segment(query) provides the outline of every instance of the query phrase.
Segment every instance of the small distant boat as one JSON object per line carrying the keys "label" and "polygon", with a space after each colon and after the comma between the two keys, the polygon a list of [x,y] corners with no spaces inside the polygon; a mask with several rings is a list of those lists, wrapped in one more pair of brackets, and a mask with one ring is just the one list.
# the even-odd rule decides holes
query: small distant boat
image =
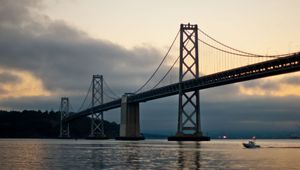
{"label": "small distant boat", "polygon": [[243,143],[243,146],[246,148],[260,148],[260,145],[256,145],[255,141],[251,140],[247,143]]}

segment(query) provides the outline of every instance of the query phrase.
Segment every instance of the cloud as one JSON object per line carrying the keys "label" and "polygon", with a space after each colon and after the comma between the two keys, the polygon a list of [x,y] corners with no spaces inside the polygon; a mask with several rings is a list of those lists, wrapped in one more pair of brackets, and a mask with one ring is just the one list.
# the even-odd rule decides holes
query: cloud
{"label": "cloud", "polygon": [[250,81],[242,83],[240,83],[238,87],[241,94],[251,96],[268,96],[281,97],[296,96],[300,96],[300,84],[299,78],[300,78],[298,73],[291,73],[293,74],[286,75],[282,75],[274,77],[270,77],[268,78]]}
{"label": "cloud", "polygon": [[17,76],[9,72],[0,72],[0,84],[12,83],[16,83],[20,82],[21,79]]}
{"label": "cloud", "polygon": [[300,123],[299,105],[297,104],[300,99],[299,97],[279,98],[274,98],[263,96],[258,97],[256,96],[246,100],[229,102],[231,101],[206,102],[202,103],[202,109],[201,107],[202,117],[202,126],[205,132],[215,132],[228,134],[234,134],[238,132],[244,133],[249,132],[253,134],[255,132],[261,135],[269,135],[268,137],[273,136],[267,133],[272,132],[285,132],[286,138],[289,134],[289,133],[296,130]]}
{"label": "cloud", "polygon": [[31,17],[31,9],[40,7],[41,4],[39,0],[29,0],[15,1],[5,0],[1,0],[0,13],[0,20],[2,21],[1,24],[4,25],[11,25],[9,24],[14,23],[18,24],[23,23],[26,21],[30,21],[31,20],[27,20]]}
{"label": "cloud", "polygon": [[57,96],[63,96],[82,95],[87,89],[93,74],[103,74],[107,80],[112,80],[112,86],[123,93],[132,91],[138,87],[154,69],[161,57],[160,51],[150,46],[141,46],[130,49],[125,48],[106,40],[95,39],[89,36],[85,33],[69,25],[63,21],[54,21],[38,12],[38,7],[42,5],[35,0],[17,1],[2,0],[0,11],[1,16],[0,29],[0,66],[4,69],[23,71],[29,72],[42,81],[46,90]]}
{"label": "cloud", "polygon": [[[2,108],[23,109],[39,109],[58,110],[61,96],[68,96],[75,112],[79,106],[89,86],[93,74],[103,74],[110,86],[117,91],[118,95],[136,90],[152,73],[162,58],[162,52],[148,44],[130,49],[125,48],[107,40],[93,38],[84,32],[63,21],[54,20],[42,14],[40,10],[44,5],[38,0],[24,0],[20,1],[0,0],[0,67],[2,71],[0,75],[0,87],[1,99],[0,104]],[[284,86],[280,86],[283,80],[265,79],[214,88],[201,91],[201,109],[203,126],[204,130],[235,130],[256,129],[263,128],[264,122],[268,122],[268,128],[273,129],[283,127],[287,129],[288,122],[292,120],[300,120],[296,113],[299,109],[297,103],[290,101],[299,101],[298,97],[290,98],[283,98],[271,100],[273,95],[283,90]],[[142,130],[150,132],[175,132],[177,124],[177,95],[169,98],[157,100],[141,104],[141,114]],[[105,117],[115,121],[119,121],[119,108],[109,112],[105,112]],[[283,79],[285,85],[295,86],[299,84],[296,77]],[[165,83],[171,82],[178,79],[175,72],[173,77],[168,78]],[[273,125],[269,122],[284,120],[282,124],[278,123]],[[9,85],[15,88],[7,89],[2,85]],[[264,95],[256,94],[260,89]],[[169,66],[162,68],[167,71]]]}
{"label": "cloud", "polygon": [[46,90],[44,89],[43,82],[39,79],[29,72],[23,71],[18,71],[14,70],[4,71],[0,70],[0,87],[1,91],[0,96],[1,99],[14,98],[18,98],[28,96],[48,96],[51,94]]}
{"label": "cloud", "polygon": [[285,82],[291,85],[298,85],[296,86],[300,85],[300,80],[299,76],[290,76],[292,77],[288,77],[284,79],[284,83]]}

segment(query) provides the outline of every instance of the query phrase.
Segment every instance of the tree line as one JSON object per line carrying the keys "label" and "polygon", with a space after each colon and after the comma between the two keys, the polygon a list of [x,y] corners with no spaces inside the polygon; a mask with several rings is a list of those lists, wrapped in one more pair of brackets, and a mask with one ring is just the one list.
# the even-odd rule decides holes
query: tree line
{"label": "tree line", "polygon": [[[39,110],[38,111],[32,110],[26,110],[22,111],[0,111],[0,138],[58,138],[60,129],[60,111],[45,111],[43,112]],[[91,124],[91,117],[85,117],[80,119],[76,120],[70,123],[70,134],[72,138],[86,138],[90,134]],[[119,126],[117,123],[113,122],[104,121],[104,129],[105,133],[109,138],[113,138],[119,135]]]}

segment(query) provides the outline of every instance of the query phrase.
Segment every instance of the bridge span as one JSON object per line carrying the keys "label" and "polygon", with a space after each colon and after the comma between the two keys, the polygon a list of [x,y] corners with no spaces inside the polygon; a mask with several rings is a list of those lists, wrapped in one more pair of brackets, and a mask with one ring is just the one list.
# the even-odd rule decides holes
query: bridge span
{"label": "bridge span", "polygon": [[[293,55],[263,62],[250,65],[225,71],[213,74],[200,77],[200,78],[183,81],[182,84],[183,91],[188,92],[196,90],[201,90],[214,87],[246,81],[251,80],[272,76],[289,73],[293,72],[300,71],[300,53],[298,53]],[[135,94],[128,96],[128,103],[137,103],[144,102],[179,94],[179,83],[177,83],[147,91],[141,93]],[[91,108],[84,110],[76,114],[70,116],[63,121],[69,122],[79,118],[87,116],[91,114],[92,109],[97,112],[105,111],[121,107],[121,98],[116,100]]]}
{"label": "bridge span", "polygon": [[[226,45],[214,39],[198,28],[198,25],[185,24],[181,24],[179,33],[176,36],[167,54],[162,61],[163,62],[171,49],[178,35],[180,35],[180,43],[179,56],[170,69],[172,69],[179,58],[179,82],[156,88],[157,84],[153,89],[143,92],[139,92],[151,79],[161,65],[156,69],[152,75],[141,88],[134,93],[128,94],[124,94],[122,97],[109,102],[103,102],[103,76],[93,76],[93,83],[92,106],[75,114],[62,118],[62,124],[67,124],[72,121],[90,115],[95,116],[92,119],[91,137],[95,137],[95,133],[101,138],[105,138],[103,126],[103,112],[120,107],[121,111],[120,137],[117,139],[132,140],[139,140],[144,138],[140,135],[139,108],[139,103],[175,95],[179,95],[178,110],[178,124],[176,136],[169,137],[169,140],[194,140],[198,141],[211,139],[203,135],[201,130],[200,111],[200,99],[199,90],[236,83],[251,80],[299,71],[300,71],[300,53],[285,54],[281,55],[265,56],[253,54],[239,50]],[[252,58],[272,57],[273,59],[244,66],[217,72],[200,77],[198,46],[198,41],[213,49],[231,55]],[[219,47],[214,46],[198,38],[199,31],[212,41],[227,49],[227,51]],[[166,75],[170,72],[168,71]],[[164,76],[162,80],[166,77]]]}

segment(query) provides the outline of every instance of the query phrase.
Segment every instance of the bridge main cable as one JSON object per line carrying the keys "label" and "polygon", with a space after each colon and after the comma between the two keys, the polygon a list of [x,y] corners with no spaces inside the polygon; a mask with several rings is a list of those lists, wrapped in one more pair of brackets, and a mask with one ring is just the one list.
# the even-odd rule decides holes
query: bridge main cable
{"label": "bridge main cable", "polygon": [[[77,112],[81,111],[81,109],[82,109],[84,105],[91,90],[92,86],[92,80],[89,87],[89,88],[84,99],[79,108]],[[89,106],[88,105],[88,107],[89,107]]]}
{"label": "bridge main cable", "polygon": [[174,44],[178,37],[179,33],[179,31],[178,31],[171,45],[168,50],[163,59],[160,63],[159,65],[153,73],[145,83],[138,89],[133,93],[137,93],[141,91],[151,80],[157,72],[162,65],[165,60],[169,54]]}
{"label": "bridge main cable", "polygon": [[[151,90],[155,89],[167,76],[174,67],[175,65],[178,61],[180,57],[179,55],[177,58],[169,69],[161,79],[151,88]],[[187,46],[190,41],[189,40],[185,43],[185,46],[186,44]]]}
{"label": "bridge main cable", "polygon": [[117,95],[116,94],[108,84],[103,77],[103,82],[105,86],[106,88],[107,86],[107,88],[111,95],[112,93],[113,97],[105,93],[105,92],[104,90],[104,95],[105,95],[110,98],[112,99],[116,99],[121,97]]}
{"label": "bridge main cable", "polygon": [[[202,33],[204,35],[218,44],[223,46],[231,50],[236,51],[236,52],[232,52],[225,50],[222,49],[212,45],[204,41],[199,38],[198,39],[199,41],[208,46],[215,49],[229,54],[245,57],[254,57],[259,58],[257,57],[273,58],[277,58],[287,56],[293,55],[299,53],[297,52],[289,53],[274,55],[263,55],[255,54],[247,52],[240,50],[237,49],[227,45],[217,40],[211,36],[209,35],[205,32],[198,28],[198,31]],[[236,53],[237,51],[239,53]]]}

